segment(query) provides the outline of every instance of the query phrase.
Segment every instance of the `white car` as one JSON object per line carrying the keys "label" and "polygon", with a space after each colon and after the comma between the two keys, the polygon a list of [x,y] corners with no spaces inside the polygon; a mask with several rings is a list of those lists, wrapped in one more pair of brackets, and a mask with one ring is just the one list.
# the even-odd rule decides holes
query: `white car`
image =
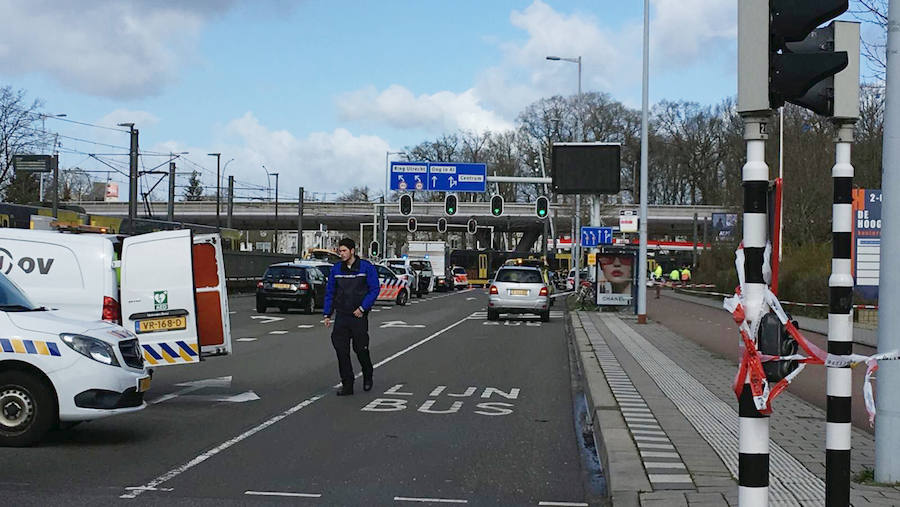
{"label": "white car", "polygon": [[59,423],[72,423],[140,410],[146,407],[143,397],[150,384],[150,377],[146,371],[137,337],[123,327],[109,322],[77,320],[36,305],[9,279],[0,273],[0,446],[25,446],[37,443],[47,431]]}
{"label": "white car", "polygon": [[489,288],[489,300],[487,312],[487,320],[498,320],[500,313],[530,313],[539,315],[542,322],[549,322],[550,290],[548,286],[544,281],[540,269],[527,266],[503,266],[496,273]]}

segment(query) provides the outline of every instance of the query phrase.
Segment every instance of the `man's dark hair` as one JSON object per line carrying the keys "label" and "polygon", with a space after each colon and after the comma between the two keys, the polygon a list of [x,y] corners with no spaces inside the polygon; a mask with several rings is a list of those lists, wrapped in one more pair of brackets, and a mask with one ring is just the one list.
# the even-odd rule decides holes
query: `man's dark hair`
{"label": "man's dark hair", "polygon": [[338,247],[343,246],[351,250],[355,249],[356,246],[354,240],[350,238],[342,238],[339,242]]}

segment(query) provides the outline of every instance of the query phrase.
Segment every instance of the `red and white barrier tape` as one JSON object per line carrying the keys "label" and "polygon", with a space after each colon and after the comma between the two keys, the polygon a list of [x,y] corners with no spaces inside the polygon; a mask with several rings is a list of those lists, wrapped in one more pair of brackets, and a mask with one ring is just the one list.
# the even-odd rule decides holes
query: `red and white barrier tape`
{"label": "red and white barrier tape", "polygon": [[[866,371],[863,388],[863,395],[870,424],[873,424],[876,411],[871,379],[878,367],[877,360],[900,360],[900,352],[894,351],[868,356],[858,354],[838,355],[827,353],[805,338],[789,319],[780,302],[767,286],[761,301],[754,301],[757,315],[748,317],[745,312],[747,305],[745,298],[743,270],[744,257],[742,244],[736,252],[736,264],[741,285],[737,289],[733,296],[725,298],[723,305],[726,310],[730,312],[738,325],[741,338],[741,359],[738,373],[733,386],[735,394],[739,397],[746,380],[749,384],[756,409],[763,414],[769,414],[773,411],[772,402],[797,376],[804,369],[806,364],[816,364],[834,367],[854,367],[859,364],[866,363]],[[771,356],[760,353],[756,346],[758,342],[757,335],[762,315],[767,311],[766,307],[771,308],[787,331],[805,353],[786,356]],[[801,365],[770,388],[761,363],[768,361],[797,361]],[[770,282],[770,272],[766,272],[771,245],[767,244],[763,269],[766,282]]]}
{"label": "red and white barrier tape", "polygon": [[[781,306],[790,306],[811,307],[826,308],[830,305],[821,303],[809,303],[785,301],[780,301]],[[709,296],[715,296],[730,297],[730,295],[722,293],[710,291],[683,290],[683,292],[694,294]],[[852,308],[857,309],[872,309],[877,310],[879,305],[852,305]]]}

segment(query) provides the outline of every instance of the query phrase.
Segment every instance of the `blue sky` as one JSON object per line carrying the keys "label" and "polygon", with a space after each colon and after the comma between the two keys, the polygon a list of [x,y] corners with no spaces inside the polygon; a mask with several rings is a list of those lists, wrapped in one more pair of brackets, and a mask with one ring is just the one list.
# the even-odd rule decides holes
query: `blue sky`
{"label": "blue sky", "polygon": [[[576,65],[544,60],[545,55],[583,56],[583,90],[605,92],[635,108],[640,104],[642,2],[638,0],[552,1],[236,1],[152,1],[86,0],[65,3],[48,0],[0,0],[0,18],[19,20],[0,34],[0,84],[26,89],[30,97],[43,99],[47,114],[64,113],[73,120],[112,126],[119,122],[134,122],[141,133],[141,149],[153,152],[190,151],[179,172],[204,167],[204,184],[214,185],[214,160],[205,153],[222,152],[223,163],[233,158],[226,172],[248,185],[266,186],[264,166],[281,174],[281,197],[295,198],[298,185],[310,192],[339,192],[358,184],[382,187],[385,154],[459,128],[500,130],[514,126],[516,114],[531,102],[556,94],[574,94],[578,85]],[[651,103],[664,99],[715,103],[736,93],[736,2],[719,0],[651,0]],[[84,154],[121,151],[75,140],[71,136],[126,147],[128,134],[47,119],[47,128],[62,134],[62,165],[95,169],[102,166]],[[147,168],[166,159],[146,157]],[[117,165],[126,163],[125,157],[106,157]],[[123,176],[113,173],[112,180],[124,182]],[[262,195],[245,190],[238,195]]]}

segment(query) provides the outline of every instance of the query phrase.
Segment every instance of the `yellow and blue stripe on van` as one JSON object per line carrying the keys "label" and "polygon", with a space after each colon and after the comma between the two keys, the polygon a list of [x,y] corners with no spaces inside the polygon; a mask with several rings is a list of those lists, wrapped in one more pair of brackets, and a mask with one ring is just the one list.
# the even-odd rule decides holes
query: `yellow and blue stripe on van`
{"label": "yellow and blue stripe on van", "polygon": [[197,344],[189,344],[180,340],[173,342],[161,342],[146,344],[142,344],[144,358],[146,362],[152,365],[186,363],[199,362],[199,353]]}
{"label": "yellow and blue stripe on van", "polygon": [[52,342],[36,340],[0,338],[0,351],[8,353],[28,354],[60,357],[61,355],[57,344]]}

